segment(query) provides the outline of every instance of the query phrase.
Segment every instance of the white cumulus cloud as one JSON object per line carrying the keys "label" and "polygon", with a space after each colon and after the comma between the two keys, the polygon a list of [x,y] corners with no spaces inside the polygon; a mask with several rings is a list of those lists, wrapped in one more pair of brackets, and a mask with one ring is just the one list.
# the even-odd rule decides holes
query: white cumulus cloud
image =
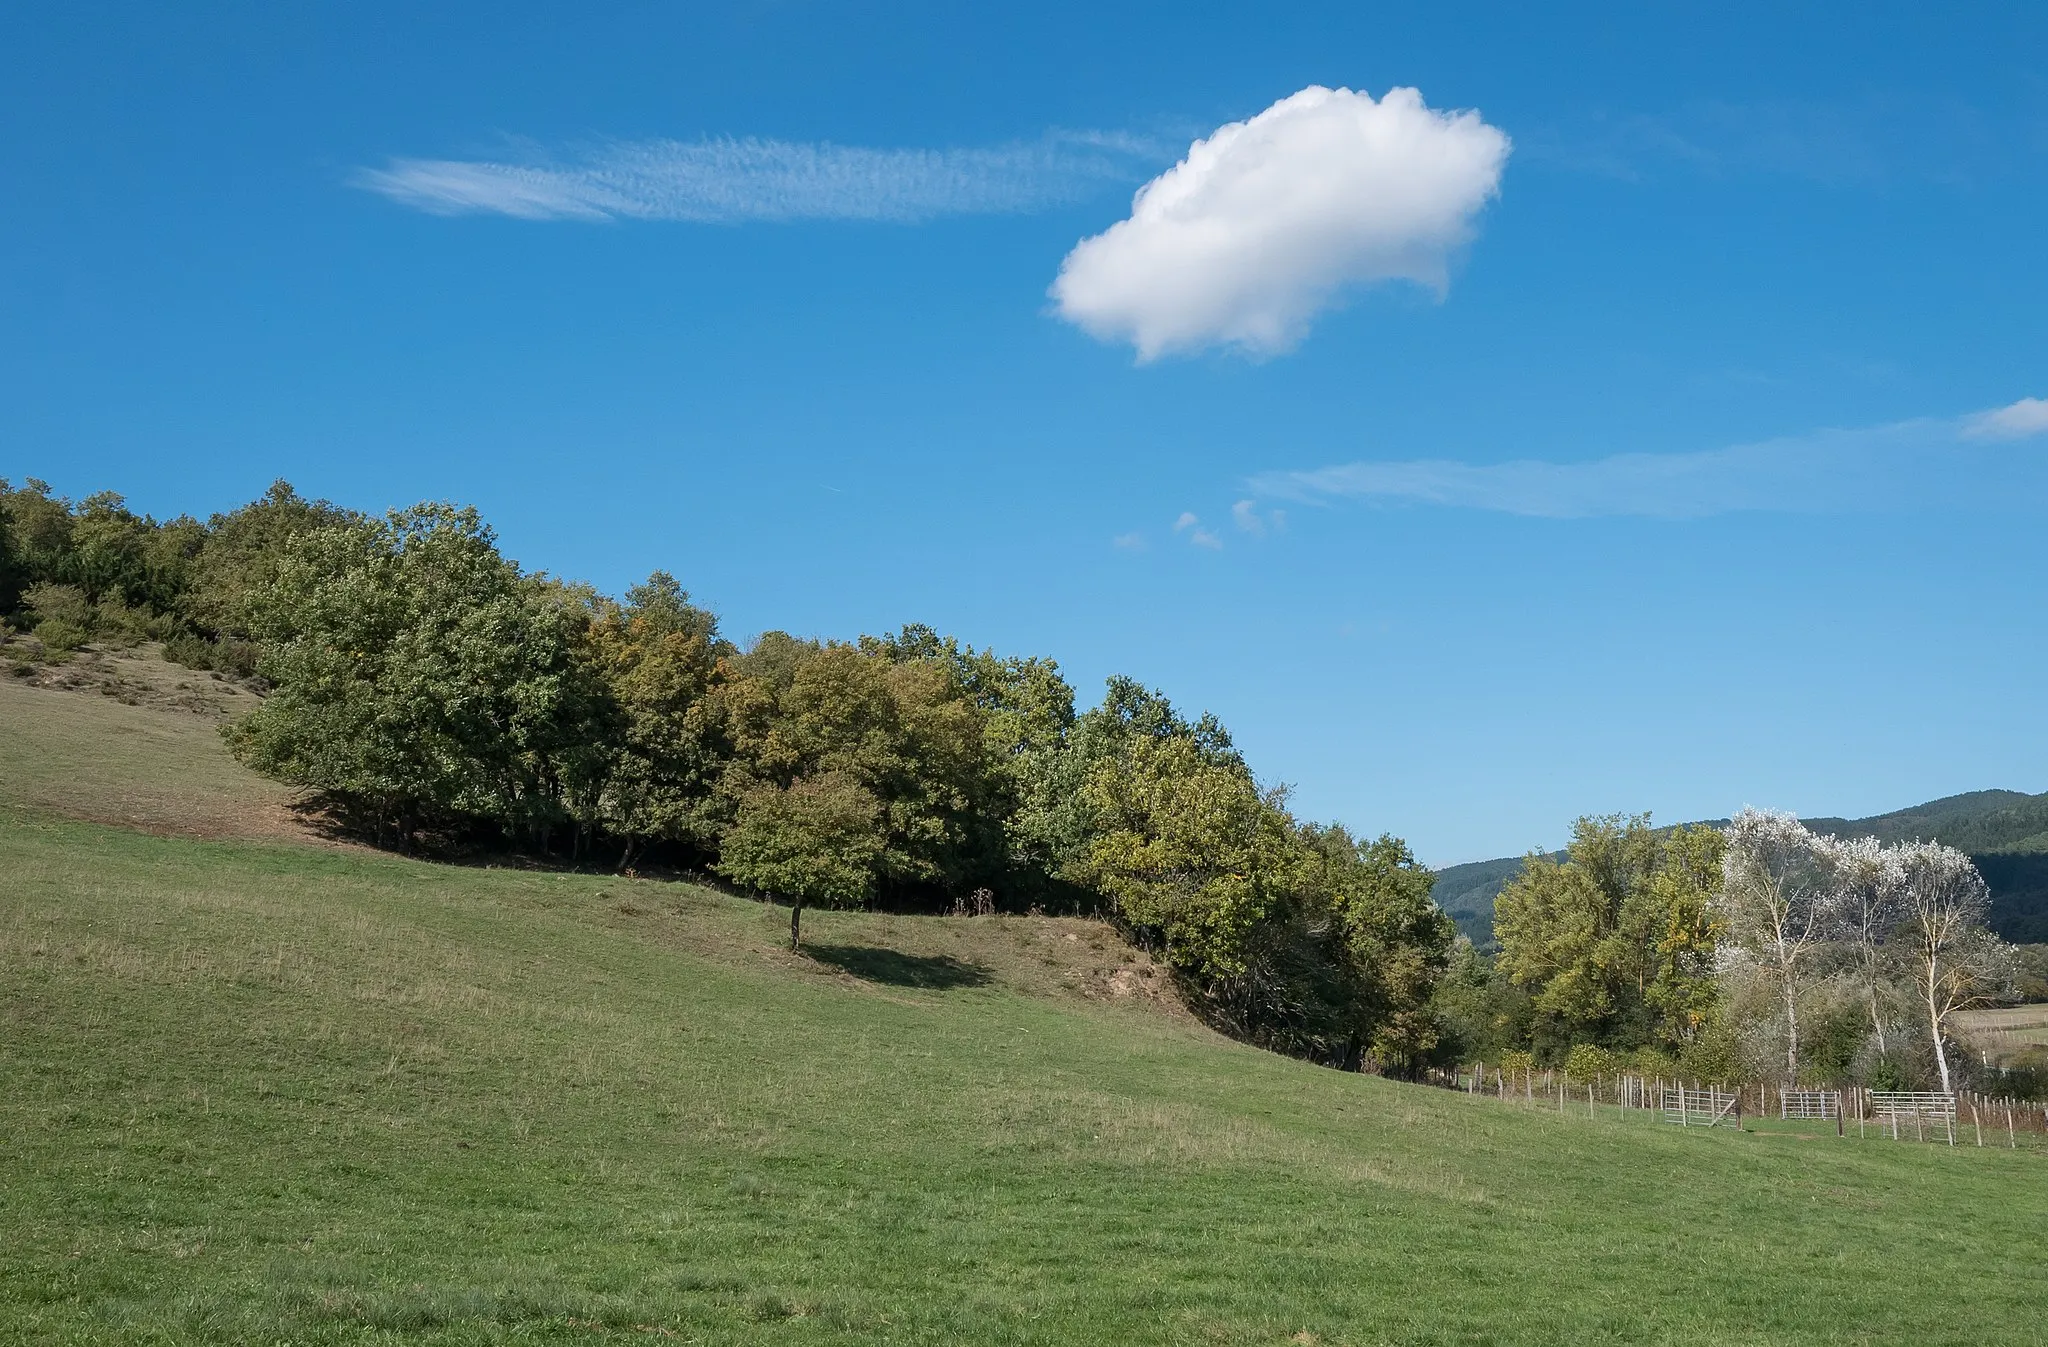
{"label": "white cumulus cloud", "polygon": [[2048,399],[2026,397],[2004,407],[1976,414],[1967,420],[1966,433],[1974,438],[2003,439],[2017,439],[2048,432]]}
{"label": "white cumulus cloud", "polygon": [[1477,213],[1496,193],[1511,143],[1473,111],[1433,111],[1414,88],[1395,88],[1378,101],[1361,92],[1312,86],[1281,100],[1247,121],[1227,124],[1191,146],[1184,159],[1137,192],[1129,218],[1078,244],[1067,256],[1050,291],[1060,315],[1100,339],[1132,342],[1141,360],[1221,344],[1258,356],[1286,351],[1305,335],[1314,318],[1355,286],[1400,279],[1443,291],[1452,255],[1471,237]]}

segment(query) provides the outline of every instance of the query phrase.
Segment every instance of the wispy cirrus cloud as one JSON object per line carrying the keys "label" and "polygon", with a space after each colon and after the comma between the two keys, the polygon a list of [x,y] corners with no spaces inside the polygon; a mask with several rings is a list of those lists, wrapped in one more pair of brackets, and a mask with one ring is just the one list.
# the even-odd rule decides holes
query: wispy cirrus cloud
{"label": "wispy cirrus cloud", "polygon": [[1895,180],[1954,183],[2031,172],[2040,148],[2025,119],[1999,115],[1921,90],[1910,94],[1842,100],[1773,99],[1696,101],[1659,111],[1588,112],[1552,125],[1523,127],[1517,139],[1530,162],[1628,180],[1657,177],[1677,168],[1716,177],[1756,174],[1800,179],[1830,187],[1869,186]]}
{"label": "wispy cirrus cloud", "polygon": [[2005,407],[1958,418],[1924,418],[1858,429],[1828,431],[1688,453],[1624,453],[1574,462],[1525,459],[1483,464],[1445,459],[1365,461],[1255,476],[1248,485],[1261,498],[1324,504],[1342,500],[1460,508],[1557,519],[1628,516],[1679,519],[1748,511],[1824,513],[1989,501],[2048,504],[2048,457],[1987,446],[1985,440],[2013,440],[2048,433],[2048,401],[2026,398]]}
{"label": "wispy cirrus cloud", "polygon": [[563,155],[529,147],[502,159],[395,158],[382,167],[357,170],[351,184],[434,215],[495,214],[530,220],[606,221],[624,219],[709,223],[818,219],[910,223],[946,216],[1026,212],[1082,198],[1091,192],[1143,176],[1160,151],[1139,138],[1102,133],[1054,132],[1033,141],[966,149],[873,148],[750,138],[611,142]]}

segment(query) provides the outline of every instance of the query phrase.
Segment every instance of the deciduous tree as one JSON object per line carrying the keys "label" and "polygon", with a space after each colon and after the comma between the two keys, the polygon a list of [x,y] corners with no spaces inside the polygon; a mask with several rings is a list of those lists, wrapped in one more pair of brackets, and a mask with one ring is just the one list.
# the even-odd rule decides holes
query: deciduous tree
{"label": "deciduous tree", "polygon": [[1937,843],[1917,843],[1899,849],[1903,898],[1911,948],[1913,979],[1923,1005],[1943,1090],[1952,1091],[1954,1083],[1947,1048],[1948,1028],[1955,1012],[1983,1002],[2010,987],[2014,966],[2010,950],[1987,931],[1984,922],[1989,909],[1989,890],[1967,854]]}
{"label": "deciduous tree", "polygon": [[1745,808],[1728,825],[1720,910],[1731,941],[1765,969],[1778,992],[1786,1031],[1786,1081],[1797,1079],[1799,1054],[1798,1008],[1812,956],[1837,935],[1836,877],[1828,846],[1789,814]]}
{"label": "deciduous tree", "polygon": [[834,770],[784,786],[758,783],[741,799],[735,820],[723,837],[718,869],[728,877],[754,890],[790,900],[790,941],[792,950],[800,948],[802,908],[807,904],[841,907],[861,906],[872,900],[886,841],[882,803],[849,773]]}

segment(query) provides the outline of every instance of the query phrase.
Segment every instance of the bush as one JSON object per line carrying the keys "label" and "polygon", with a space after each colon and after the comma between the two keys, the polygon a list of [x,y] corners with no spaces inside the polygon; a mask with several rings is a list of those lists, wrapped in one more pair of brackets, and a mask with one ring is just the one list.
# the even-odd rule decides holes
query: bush
{"label": "bush", "polygon": [[177,627],[176,618],[154,613],[145,608],[130,605],[116,598],[104,600],[94,607],[92,628],[96,636],[119,646],[131,646],[145,640],[165,639],[175,634]]}
{"label": "bush", "polygon": [[1564,1072],[1568,1079],[1585,1084],[1619,1072],[1619,1058],[1607,1049],[1594,1044],[1580,1043],[1570,1049],[1564,1060]]}
{"label": "bush", "polygon": [[90,638],[90,632],[67,619],[51,618],[39,622],[35,629],[35,634],[47,654],[64,655],[83,647]]}
{"label": "bush", "polygon": [[1678,1062],[1672,1056],[1658,1049],[1646,1046],[1635,1050],[1622,1059],[1621,1068],[1626,1072],[1646,1078],[1668,1078],[1679,1074]]}
{"label": "bush", "polygon": [[37,629],[50,622],[61,622],[80,631],[89,633],[94,626],[95,616],[93,606],[82,590],[72,585],[39,583],[30,587],[23,596],[23,606],[30,618],[32,628]]}
{"label": "bush", "polygon": [[220,672],[251,679],[256,674],[260,648],[251,642],[232,640],[213,640],[188,632],[170,636],[164,643],[164,655],[167,660],[196,670]]}

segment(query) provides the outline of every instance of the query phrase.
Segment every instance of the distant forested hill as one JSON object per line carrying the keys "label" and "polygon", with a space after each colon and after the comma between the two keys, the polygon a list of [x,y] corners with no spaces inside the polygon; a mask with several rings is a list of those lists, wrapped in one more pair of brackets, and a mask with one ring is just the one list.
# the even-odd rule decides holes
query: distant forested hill
{"label": "distant forested hill", "polygon": [[[1937,840],[1970,853],[1989,885],[1993,904],[1991,925],[2002,937],[2017,943],[2048,943],[2048,791],[2037,795],[2005,790],[1984,790],[1947,797],[1888,813],[1860,819],[1814,818],[1804,820],[1813,830],[1843,837],[1873,835],[1886,842]],[[1521,857],[1473,862],[1437,870],[1435,898],[1466,935],[1482,947],[1491,943],[1492,902],[1521,866]]]}
{"label": "distant forested hill", "polygon": [[1456,923],[1460,931],[1476,945],[1488,948],[1492,943],[1492,919],[1494,900],[1505,885],[1521,869],[1522,857],[1514,857],[1473,862],[1447,867],[1437,871],[1433,895],[1438,904]]}

